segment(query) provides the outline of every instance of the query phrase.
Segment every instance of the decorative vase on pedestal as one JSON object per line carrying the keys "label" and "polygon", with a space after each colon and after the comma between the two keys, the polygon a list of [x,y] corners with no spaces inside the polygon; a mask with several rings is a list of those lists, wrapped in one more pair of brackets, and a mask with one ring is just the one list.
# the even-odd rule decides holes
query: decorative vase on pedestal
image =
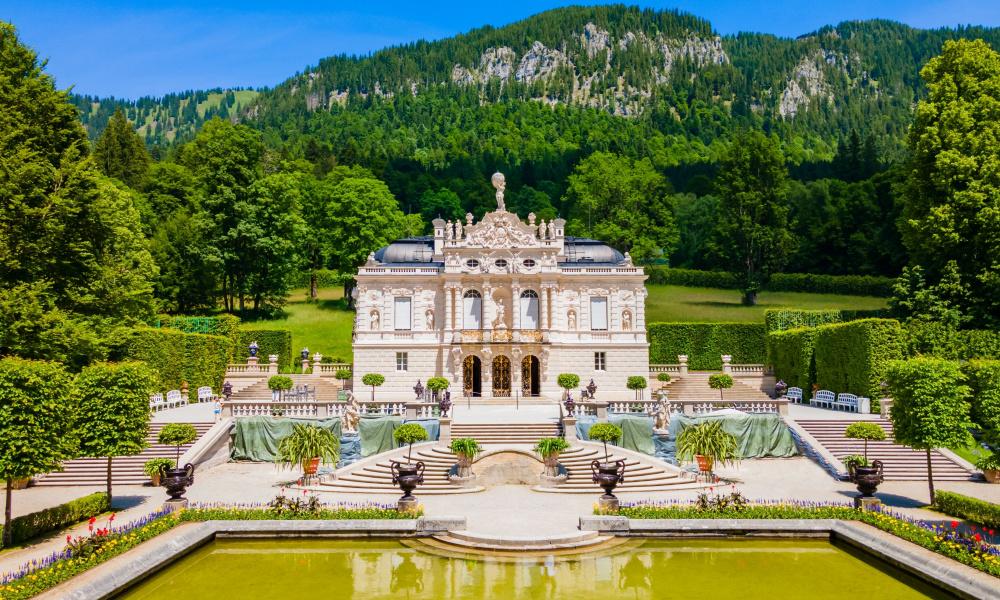
{"label": "decorative vase on pedestal", "polygon": [[195,467],[191,463],[187,463],[184,468],[168,468],[166,464],[161,465],[160,473],[161,483],[166,489],[171,501],[179,501],[184,500],[183,496],[187,487],[193,484]]}
{"label": "decorative vase on pedestal", "polygon": [[398,485],[404,495],[398,501],[398,506],[400,511],[409,510],[415,510],[417,502],[416,497],[412,494],[413,490],[425,480],[423,476],[425,467],[423,462],[419,461],[415,463],[403,463],[396,461],[391,461],[390,465],[393,484]]}
{"label": "decorative vase on pedestal", "polygon": [[621,459],[616,461],[603,462],[596,459],[591,462],[592,477],[593,482],[598,484],[606,493],[599,498],[599,504],[602,509],[612,511],[618,510],[619,506],[618,498],[613,493],[613,491],[619,483],[624,482],[625,460]]}

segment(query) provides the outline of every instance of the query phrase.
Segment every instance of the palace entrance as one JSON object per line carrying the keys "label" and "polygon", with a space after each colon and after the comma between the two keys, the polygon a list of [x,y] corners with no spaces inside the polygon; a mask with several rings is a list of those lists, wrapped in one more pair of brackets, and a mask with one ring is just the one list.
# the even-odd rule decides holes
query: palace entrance
{"label": "palace entrance", "polygon": [[540,395],[540,383],[539,362],[538,358],[532,355],[523,356],[521,363],[521,377],[522,395],[528,397],[534,397]]}
{"label": "palace entrance", "polygon": [[481,382],[481,362],[478,356],[471,355],[466,357],[463,362],[463,388],[465,397],[480,397],[482,393]]}
{"label": "palace entrance", "polygon": [[494,357],[492,365],[492,393],[493,397],[511,397],[511,364],[510,359],[503,355]]}

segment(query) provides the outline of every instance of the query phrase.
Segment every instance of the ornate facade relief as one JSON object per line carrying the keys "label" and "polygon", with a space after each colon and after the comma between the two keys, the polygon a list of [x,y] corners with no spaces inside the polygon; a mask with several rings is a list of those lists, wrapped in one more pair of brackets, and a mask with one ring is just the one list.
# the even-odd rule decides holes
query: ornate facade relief
{"label": "ornate facade relief", "polygon": [[497,211],[486,215],[483,220],[476,224],[467,227],[466,236],[466,244],[470,246],[478,246],[489,248],[535,247],[539,244],[531,228],[525,225],[514,215],[510,213]]}

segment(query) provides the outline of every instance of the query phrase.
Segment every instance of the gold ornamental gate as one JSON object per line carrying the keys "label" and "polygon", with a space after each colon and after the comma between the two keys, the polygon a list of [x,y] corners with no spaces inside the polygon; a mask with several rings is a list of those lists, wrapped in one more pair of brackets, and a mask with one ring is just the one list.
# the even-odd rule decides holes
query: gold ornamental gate
{"label": "gold ornamental gate", "polygon": [[511,397],[511,364],[510,359],[503,355],[494,357],[492,365],[492,373],[493,397]]}

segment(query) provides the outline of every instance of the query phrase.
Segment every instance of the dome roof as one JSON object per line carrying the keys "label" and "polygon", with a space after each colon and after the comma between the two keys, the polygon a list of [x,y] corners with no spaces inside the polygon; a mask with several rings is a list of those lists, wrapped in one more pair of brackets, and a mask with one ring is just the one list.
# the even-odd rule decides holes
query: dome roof
{"label": "dome roof", "polygon": [[564,254],[568,263],[583,263],[592,264],[596,263],[607,264],[618,264],[624,261],[624,255],[601,241],[585,238],[566,236],[564,244]]}
{"label": "dome roof", "polygon": [[375,252],[375,260],[383,264],[402,263],[428,263],[433,262],[434,241],[432,236],[420,236],[397,240]]}

